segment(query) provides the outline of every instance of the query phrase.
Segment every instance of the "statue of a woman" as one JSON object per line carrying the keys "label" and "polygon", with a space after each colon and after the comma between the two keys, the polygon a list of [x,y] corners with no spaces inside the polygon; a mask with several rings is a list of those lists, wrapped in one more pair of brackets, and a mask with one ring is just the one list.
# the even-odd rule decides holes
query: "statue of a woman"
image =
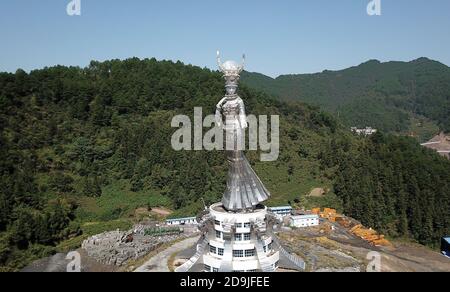
{"label": "statue of a woman", "polygon": [[252,210],[258,205],[269,198],[270,194],[252,168],[244,154],[245,136],[245,130],[248,126],[244,103],[237,93],[239,79],[244,67],[244,62],[240,65],[233,61],[228,61],[222,64],[220,60],[220,56],[218,51],[217,59],[220,70],[223,72],[226,83],[226,96],[217,104],[216,115],[216,124],[225,131],[225,147],[229,168],[227,183],[227,187],[222,200],[223,207],[229,211],[237,211]]}

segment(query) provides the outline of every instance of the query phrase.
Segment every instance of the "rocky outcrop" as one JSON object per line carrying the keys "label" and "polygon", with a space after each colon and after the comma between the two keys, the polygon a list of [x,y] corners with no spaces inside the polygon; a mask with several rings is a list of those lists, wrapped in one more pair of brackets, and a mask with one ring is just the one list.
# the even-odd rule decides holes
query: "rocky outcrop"
{"label": "rocky outcrop", "polygon": [[145,228],[149,226],[138,225],[129,231],[118,231],[105,232],[91,237],[87,239],[82,243],[82,247],[86,252],[88,256],[103,264],[108,265],[122,266],[128,263],[129,261],[138,259],[146,255],[157,248],[162,244],[176,240],[189,235],[186,233],[181,233],[176,235],[150,236],[145,236]]}

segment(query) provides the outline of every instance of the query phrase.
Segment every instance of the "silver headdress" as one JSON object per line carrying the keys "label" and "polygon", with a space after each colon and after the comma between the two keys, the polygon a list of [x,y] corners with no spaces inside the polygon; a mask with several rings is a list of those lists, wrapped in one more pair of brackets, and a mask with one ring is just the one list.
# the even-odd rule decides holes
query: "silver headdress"
{"label": "silver headdress", "polygon": [[220,69],[224,74],[225,77],[231,77],[229,76],[239,77],[240,73],[244,70],[245,61],[246,57],[244,53],[243,58],[243,59],[241,64],[236,63],[238,62],[232,61],[227,61],[224,63],[221,62],[220,53],[221,52],[217,51],[217,62]]}
{"label": "silver headdress", "polygon": [[221,62],[220,53],[221,52],[217,51],[217,61],[220,71],[222,72],[226,82],[225,87],[227,90],[227,94],[230,95],[234,95],[237,89],[239,80],[240,78],[240,74],[244,69],[245,61],[246,57],[244,53],[243,58],[241,65],[234,61],[227,61],[223,63]]}

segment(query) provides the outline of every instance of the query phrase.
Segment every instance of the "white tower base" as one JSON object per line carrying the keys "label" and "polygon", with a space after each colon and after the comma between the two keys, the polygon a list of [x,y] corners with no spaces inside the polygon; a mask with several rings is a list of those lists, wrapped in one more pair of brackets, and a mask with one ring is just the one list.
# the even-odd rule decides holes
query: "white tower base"
{"label": "white tower base", "polygon": [[211,206],[208,214],[203,222],[204,235],[203,240],[197,247],[197,253],[186,263],[176,270],[180,272],[185,272],[190,270],[194,264],[203,264],[203,271],[208,272],[273,272],[277,270],[280,257],[280,253],[277,249],[272,236],[268,235],[266,222],[267,208],[263,206],[258,206],[254,211],[234,213],[226,211],[220,202]]}

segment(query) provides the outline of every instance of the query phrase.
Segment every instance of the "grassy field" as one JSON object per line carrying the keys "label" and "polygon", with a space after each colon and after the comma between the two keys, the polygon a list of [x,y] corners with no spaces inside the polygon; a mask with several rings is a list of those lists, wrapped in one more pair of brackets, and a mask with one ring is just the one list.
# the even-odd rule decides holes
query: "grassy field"
{"label": "grassy field", "polygon": [[121,218],[132,218],[136,209],[144,207],[144,208],[153,207],[171,207],[171,201],[166,197],[155,191],[151,191],[131,192],[129,181],[125,180],[119,180],[104,188],[103,188],[101,197],[95,198],[90,198],[84,197],[79,200],[80,206],[77,216],[79,218],[83,218],[83,221],[104,221],[115,220]]}
{"label": "grassy field", "polygon": [[77,211],[77,221],[80,225],[82,235],[61,242],[57,247],[57,251],[65,252],[79,248],[84,240],[90,236],[102,233],[102,232],[116,230],[129,230],[138,219],[135,213],[136,209],[140,208],[159,207],[170,207],[171,203],[169,199],[163,196],[157,192],[149,191],[134,192],[130,191],[130,183],[126,180],[119,180],[106,187],[102,191],[102,196],[97,198],[91,198],[87,197],[75,198],[80,205]]}

